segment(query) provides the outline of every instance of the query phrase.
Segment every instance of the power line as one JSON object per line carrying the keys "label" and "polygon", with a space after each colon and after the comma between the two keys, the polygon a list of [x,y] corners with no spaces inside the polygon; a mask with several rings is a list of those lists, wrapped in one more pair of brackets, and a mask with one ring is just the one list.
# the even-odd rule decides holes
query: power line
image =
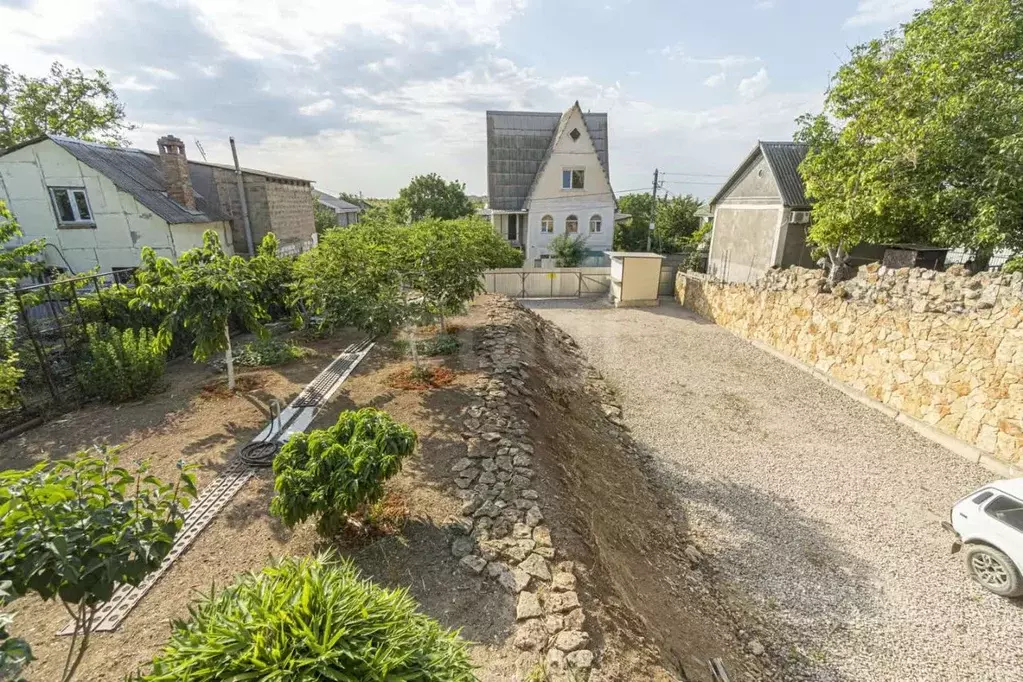
{"label": "power line", "polygon": [[703,185],[720,186],[724,183],[718,182],[706,181],[684,180],[670,180],[666,181],[662,181],[670,184],[693,185]]}
{"label": "power line", "polygon": [[725,174],[694,173],[684,172],[662,172],[661,175],[691,176],[694,177],[712,177],[727,178],[731,176]]}

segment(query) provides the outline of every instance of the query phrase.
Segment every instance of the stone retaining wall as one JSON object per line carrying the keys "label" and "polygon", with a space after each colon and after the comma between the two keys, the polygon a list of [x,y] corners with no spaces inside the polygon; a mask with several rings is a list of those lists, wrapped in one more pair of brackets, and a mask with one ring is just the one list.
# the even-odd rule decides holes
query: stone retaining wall
{"label": "stone retaining wall", "polygon": [[822,271],[797,268],[770,271],[754,284],[722,284],[692,273],[679,273],[675,283],[678,300],[687,308],[744,337],[761,341],[884,404],[988,453],[1001,463],[1018,465],[1023,454],[1023,382],[1023,275],[987,273],[969,277],[960,271],[938,272],[920,269],[888,269],[875,264],[861,268],[855,278],[836,287],[833,293],[821,293]]}

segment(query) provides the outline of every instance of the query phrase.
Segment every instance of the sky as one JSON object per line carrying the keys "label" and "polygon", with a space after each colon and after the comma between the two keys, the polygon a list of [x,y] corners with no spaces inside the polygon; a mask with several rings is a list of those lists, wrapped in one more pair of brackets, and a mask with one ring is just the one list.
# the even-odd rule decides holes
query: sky
{"label": "sky", "polygon": [[654,168],[662,170],[668,192],[710,197],[759,139],[791,139],[797,115],[819,110],[830,77],[855,46],[910,18],[927,0],[383,0],[0,0],[0,61],[21,74],[43,75],[52,61],[106,72],[125,105],[128,119],[138,127],[127,135],[133,146],[155,150],[157,137],[173,133],[186,141],[189,158],[199,159],[198,139],[211,162],[230,162],[228,136],[236,137],[242,165],[311,179],[324,191],[392,197],[413,175],[433,172],[464,182],[471,194],[486,194],[486,110],[564,111],[577,99],[584,110],[609,113],[611,179],[619,195],[651,186]]}

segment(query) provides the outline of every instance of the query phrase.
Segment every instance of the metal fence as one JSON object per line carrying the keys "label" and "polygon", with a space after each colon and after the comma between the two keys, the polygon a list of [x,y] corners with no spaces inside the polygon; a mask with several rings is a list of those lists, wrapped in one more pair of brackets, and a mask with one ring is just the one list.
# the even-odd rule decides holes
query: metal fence
{"label": "metal fence", "polygon": [[23,372],[13,407],[0,409],[0,432],[29,421],[53,409],[64,409],[78,405],[82,397],[78,368],[87,346],[86,326],[93,322],[112,322],[120,310],[111,287],[122,287],[131,280],[132,270],[121,270],[116,272],[88,275],[51,282],[20,287],[10,293],[18,306],[13,349],[18,358],[17,365]]}
{"label": "metal fence", "polygon": [[516,298],[548,298],[598,296],[607,293],[610,288],[610,267],[585,267],[583,268],[558,268],[551,270],[523,269],[521,268],[489,270],[484,273],[484,285],[487,292],[504,294]]}
{"label": "metal fence", "polygon": [[[964,264],[971,262],[974,258],[974,252],[961,248],[957,248],[949,251],[946,257],[945,265]],[[1013,252],[1008,250],[1001,249],[994,252],[987,266],[987,271],[999,271],[1009,259],[1013,256]]]}

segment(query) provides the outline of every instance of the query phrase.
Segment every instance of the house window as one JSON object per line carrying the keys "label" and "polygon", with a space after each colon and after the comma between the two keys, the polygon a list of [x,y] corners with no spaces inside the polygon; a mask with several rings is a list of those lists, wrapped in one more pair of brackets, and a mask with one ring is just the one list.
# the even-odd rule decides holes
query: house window
{"label": "house window", "polygon": [[93,220],[85,189],[81,188],[50,188],[51,199],[60,225],[92,224]]}
{"label": "house window", "polygon": [[136,268],[134,267],[116,267],[112,267],[112,276],[115,284],[127,285],[131,282]]}
{"label": "house window", "polygon": [[515,214],[511,214],[507,216],[507,241],[514,242],[518,240],[518,224],[519,216]]}
{"label": "house window", "polygon": [[590,218],[589,225],[589,231],[592,233],[601,233],[602,224],[601,215],[594,215]]}
{"label": "house window", "polygon": [[554,233],[554,218],[550,215],[544,215],[541,220],[541,233]]}
{"label": "house window", "polygon": [[563,170],[562,181],[562,185],[563,189],[584,189],[584,170],[580,169],[567,169]]}
{"label": "house window", "polygon": [[565,224],[566,229],[566,233],[578,233],[578,220],[577,216],[573,215],[569,215],[566,219]]}

